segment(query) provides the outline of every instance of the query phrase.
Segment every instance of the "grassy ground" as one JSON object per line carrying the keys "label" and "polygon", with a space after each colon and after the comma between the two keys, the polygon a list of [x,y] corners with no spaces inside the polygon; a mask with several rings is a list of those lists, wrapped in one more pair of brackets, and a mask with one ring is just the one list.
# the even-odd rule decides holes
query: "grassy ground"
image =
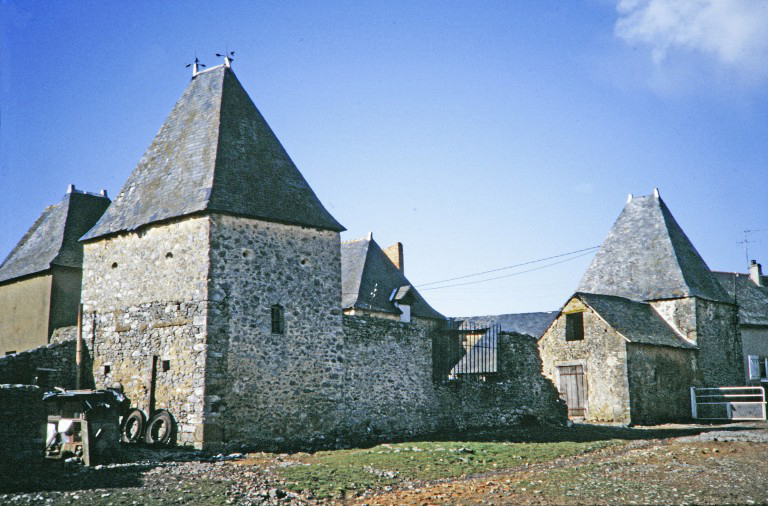
{"label": "grassy ground", "polygon": [[621,444],[618,440],[591,442],[512,443],[474,442],[424,442],[381,445],[368,449],[328,451],[311,454],[296,454],[285,460],[275,471],[289,489],[319,498],[341,497],[368,489],[380,488],[397,483],[417,481],[431,481],[520,467],[556,459],[584,454],[609,446]]}

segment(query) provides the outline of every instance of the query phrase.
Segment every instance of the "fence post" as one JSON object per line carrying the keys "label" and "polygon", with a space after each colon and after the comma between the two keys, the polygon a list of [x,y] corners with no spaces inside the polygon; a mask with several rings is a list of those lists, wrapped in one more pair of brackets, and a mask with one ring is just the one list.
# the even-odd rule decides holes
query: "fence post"
{"label": "fence post", "polygon": [[698,418],[697,413],[696,397],[695,392],[695,387],[691,386],[690,389],[691,397],[691,401],[692,417],[694,420]]}

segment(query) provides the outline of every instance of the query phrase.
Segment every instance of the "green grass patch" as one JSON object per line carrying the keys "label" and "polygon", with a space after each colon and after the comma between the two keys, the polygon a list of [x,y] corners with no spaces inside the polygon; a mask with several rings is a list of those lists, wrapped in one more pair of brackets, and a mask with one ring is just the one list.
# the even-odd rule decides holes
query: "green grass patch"
{"label": "green grass patch", "polygon": [[275,470],[291,490],[310,493],[318,497],[334,497],[353,492],[382,487],[404,481],[425,481],[449,478],[517,467],[526,464],[532,464],[586,453],[624,442],[613,440],[592,442],[517,443],[439,442],[423,442],[379,445],[369,449],[326,451],[308,455],[294,455],[286,465]]}

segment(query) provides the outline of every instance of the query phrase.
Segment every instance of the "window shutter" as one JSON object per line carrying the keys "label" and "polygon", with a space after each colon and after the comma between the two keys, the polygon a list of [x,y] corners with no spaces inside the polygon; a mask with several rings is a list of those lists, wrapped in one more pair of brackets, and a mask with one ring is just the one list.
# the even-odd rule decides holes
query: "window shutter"
{"label": "window shutter", "polygon": [[759,357],[754,355],[748,355],[749,367],[749,380],[756,380],[760,379]]}

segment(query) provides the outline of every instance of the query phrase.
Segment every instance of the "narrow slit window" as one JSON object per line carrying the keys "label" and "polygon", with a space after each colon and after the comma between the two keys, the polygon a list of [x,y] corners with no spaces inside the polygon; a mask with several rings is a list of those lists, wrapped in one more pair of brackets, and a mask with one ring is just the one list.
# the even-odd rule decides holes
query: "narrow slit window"
{"label": "narrow slit window", "polygon": [[285,330],[285,325],[284,308],[279,305],[273,305],[271,309],[271,329],[273,334],[284,334]]}
{"label": "narrow slit window", "polygon": [[111,371],[111,367],[108,363],[106,366],[105,364],[103,368],[104,372],[104,375],[108,375]]}
{"label": "narrow slit window", "polygon": [[579,341],[584,339],[584,335],[583,312],[578,312],[574,313],[570,313],[566,314],[566,341]]}
{"label": "narrow slit window", "polygon": [[164,372],[168,372],[170,369],[170,360],[163,360],[161,366],[161,371]]}

